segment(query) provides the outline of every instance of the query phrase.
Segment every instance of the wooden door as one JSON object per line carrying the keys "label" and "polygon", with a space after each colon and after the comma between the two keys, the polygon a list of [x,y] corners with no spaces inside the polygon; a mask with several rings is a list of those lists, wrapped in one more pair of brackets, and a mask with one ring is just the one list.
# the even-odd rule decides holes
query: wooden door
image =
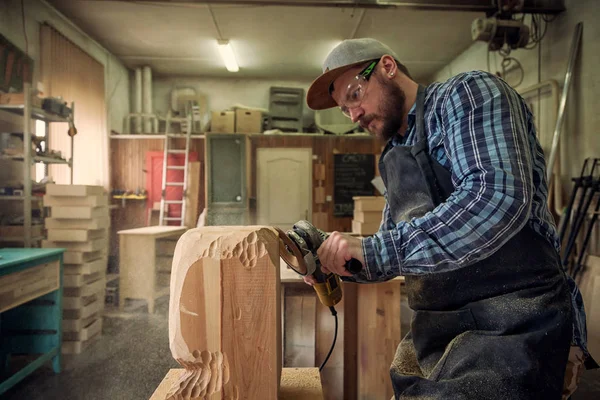
{"label": "wooden door", "polygon": [[302,219],[311,220],[312,212],[312,148],[257,148],[257,224],[276,226],[282,229],[290,229],[295,222]]}

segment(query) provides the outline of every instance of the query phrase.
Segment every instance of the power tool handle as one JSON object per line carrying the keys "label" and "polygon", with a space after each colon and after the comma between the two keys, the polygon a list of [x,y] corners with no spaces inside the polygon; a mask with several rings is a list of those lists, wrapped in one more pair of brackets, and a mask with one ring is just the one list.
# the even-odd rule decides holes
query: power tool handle
{"label": "power tool handle", "polygon": [[362,270],[363,266],[361,262],[358,260],[353,258],[346,262],[345,266],[346,270],[347,270],[354,275],[355,274],[357,274]]}

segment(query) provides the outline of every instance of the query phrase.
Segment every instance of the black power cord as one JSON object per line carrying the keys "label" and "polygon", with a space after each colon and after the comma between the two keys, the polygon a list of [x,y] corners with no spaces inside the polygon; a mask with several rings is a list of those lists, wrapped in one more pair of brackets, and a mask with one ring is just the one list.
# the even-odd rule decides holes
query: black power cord
{"label": "black power cord", "polygon": [[325,365],[329,359],[334,349],[336,342],[337,338],[338,326],[338,321],[337,312],[333,306],[330,306],[329,308],[334,318],[335,322],[334,335],[332,344],[330,349],[327,355],[322,363],[319,368],[319,371],[322,371]]}

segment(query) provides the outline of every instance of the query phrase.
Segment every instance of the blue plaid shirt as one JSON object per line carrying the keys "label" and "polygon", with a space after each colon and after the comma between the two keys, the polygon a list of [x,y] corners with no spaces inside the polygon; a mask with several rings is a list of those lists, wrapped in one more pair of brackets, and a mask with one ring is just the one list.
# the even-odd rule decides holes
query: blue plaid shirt
{"label": "blue plaid shirt", "polygon": [[[450,171],[455,190],[448,199],[423,217],[395,224],[391,218],[387,203],[384,209],[380,230],[374,236],[363,239],[363,251],[367,266],[350,280],[361,282],[384,281],[400,275],[415,275],[449,271],[470,265],[491,255],[499,249],[526,224],[559,250],[560,245],[555,224],[547,206],[547,190],[544,155],[537,139],[532,115],[524,100],[502,80],[486,72],[474,71],[457,75],[444,83],[434,83],[426,88],[425,107],[425,131],[428,141],[430,155]],[[568,276],[575,312],[573,340],[587,355],[585,317],[581,295],[572,279]],[[416,140],[415,118],[416,108],[414,104],[408,115],[408,128],[404,137],[393,139],[392,145],[414,145]]]}

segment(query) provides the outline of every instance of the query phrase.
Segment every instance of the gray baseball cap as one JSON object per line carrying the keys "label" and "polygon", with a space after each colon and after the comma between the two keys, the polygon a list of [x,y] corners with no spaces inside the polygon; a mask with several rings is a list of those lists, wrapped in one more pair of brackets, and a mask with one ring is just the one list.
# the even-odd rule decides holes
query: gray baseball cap
{"label": "gray baseball cap", "polygon": [[307,92],[307,103],[310,108],[314,110],[320,110],[334,107],[338,105],[331,96],[329,89],[334,80],[348,70],[367,61],[378,59],[385,55],[389,55],[398,60],[397,55],[386,45],[372,38],[361,38],[345,40],[333,49],[326,58],[322,67],[324,73],[314,80]]}

